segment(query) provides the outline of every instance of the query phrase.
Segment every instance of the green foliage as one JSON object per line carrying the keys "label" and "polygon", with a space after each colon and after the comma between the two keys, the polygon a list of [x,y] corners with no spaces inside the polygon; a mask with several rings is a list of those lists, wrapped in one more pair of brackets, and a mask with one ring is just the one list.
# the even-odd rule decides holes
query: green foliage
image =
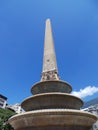
{"label": "green foliage", "polygon": [[0,108],[0,130],[15,130],[10,126],[12,125],[8,124],[8,119],[12,116],[16,114],[17,113],[10,111],[12,110],[4,109]]}

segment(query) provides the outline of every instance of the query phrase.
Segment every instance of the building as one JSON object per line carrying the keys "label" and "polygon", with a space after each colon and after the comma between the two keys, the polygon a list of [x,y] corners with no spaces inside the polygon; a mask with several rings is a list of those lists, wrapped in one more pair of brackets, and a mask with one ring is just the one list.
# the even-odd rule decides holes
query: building
{"label": "building", "polygon": [[10,109],[14,110],[16,113],[22,113],[23,111],[23,109],[22,109],[20,104],[18,103],[17,103],[13,105],[8,105],[7,108]]}
{"label": "building", "polygon": [[4,96],[0,94],[0,108],[5,108],[7,103],[7,97]]}
{"label": "building", "polygon": [[[83,111],[86,111],[94,114],[98,116],[98,104],[94,104],[96,105],[89,106],[88,108],[84,108]],[[98,130],[98,119],[97,122],[94,124],[92,129],[94,130]]]}

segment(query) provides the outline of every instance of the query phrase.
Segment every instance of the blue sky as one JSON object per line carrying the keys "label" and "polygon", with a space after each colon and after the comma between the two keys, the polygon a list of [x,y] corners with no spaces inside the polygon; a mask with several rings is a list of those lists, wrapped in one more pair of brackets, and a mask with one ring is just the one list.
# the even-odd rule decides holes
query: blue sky
{"label": "blue sky", "polygon": [[[43,55],[45,24],[45,20],[50,17],[51,21],[57,59],[59,74],[62,80],[69,82],[73,86],[73,91],[78,93],[81,91],[86,89],[86,93],[88,93],[87,89],[89,85],[89,91],[92,92],[92,96],[85,96],[84,100],[89,100],[98,96],[98,0],[13,0],[0,0],[0,93],[8,97],[8,103],[13,104],[18,102],[22,102],[25,98],[31,96],[30,90],[32,85],[39,81],[41,76]],[[93,87],[95,91],[93,93]]]}

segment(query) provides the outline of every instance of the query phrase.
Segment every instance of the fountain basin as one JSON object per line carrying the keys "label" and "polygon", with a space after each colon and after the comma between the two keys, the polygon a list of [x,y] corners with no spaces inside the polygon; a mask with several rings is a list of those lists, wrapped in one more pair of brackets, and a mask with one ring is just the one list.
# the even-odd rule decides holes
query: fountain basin
{"label": "fountain basin", "polygon": [[21,105],[24,110],[27,111],[35,110],[44,109],[52,109],[61,108],[76,109],[80,109],[83,105],[83,101],[77,97],[70,94],[64,93],[45,93],[43,94],[38,94],[34,96],[32,96],[24,100]]}
{"label": "fountain basin", "polygon": [[[57,130],[64,130],[64,128],[67,128],[67,130],[72,130],[72,126],[73,128],[73,130],[77,130],[77,127],[80,130],[89,130],[91,128],[92,124],[96,122],[97,118],[95,115],[85,112],[79,110],[63,109],[47,109],[45,110],[38,110],[22,113],[24,114],[19,114],[14,116],[9,119],[9,123],[13,126],[15,130],[30,130],[34,129],[35,130],[39,129],[44,130],[49,130],[50,127],[54,127],[54,130],[56,130],[56,128],[58,128]],[[60,129],[59,128],[60,126]]]}
{"label": "fountain basin", "polygon": [[32,86],[31,91],[31,92],[33,95],[43,93],[58,92],[66,93],[70,93],[72,90],[71,84],[70,86],[68,83],[67,83],[63,81],[59,80],[52,80],[54,81],[48,80],[50,81],[43,81],[39,82]]}

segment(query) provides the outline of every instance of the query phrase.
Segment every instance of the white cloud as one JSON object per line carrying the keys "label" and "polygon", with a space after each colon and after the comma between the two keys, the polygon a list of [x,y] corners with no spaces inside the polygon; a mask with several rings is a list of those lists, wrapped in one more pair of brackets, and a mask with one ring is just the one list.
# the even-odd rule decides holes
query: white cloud
{"label": "white cloud", "polygon": [[88,97],[86,96],[91,96],[95,93],[98,92],[98,87],[92,86],[88,86],[83,89],[79,89],[81,90],[77,92],[78,91],[73,91],[72,94],[78,97],[83,98]]}

